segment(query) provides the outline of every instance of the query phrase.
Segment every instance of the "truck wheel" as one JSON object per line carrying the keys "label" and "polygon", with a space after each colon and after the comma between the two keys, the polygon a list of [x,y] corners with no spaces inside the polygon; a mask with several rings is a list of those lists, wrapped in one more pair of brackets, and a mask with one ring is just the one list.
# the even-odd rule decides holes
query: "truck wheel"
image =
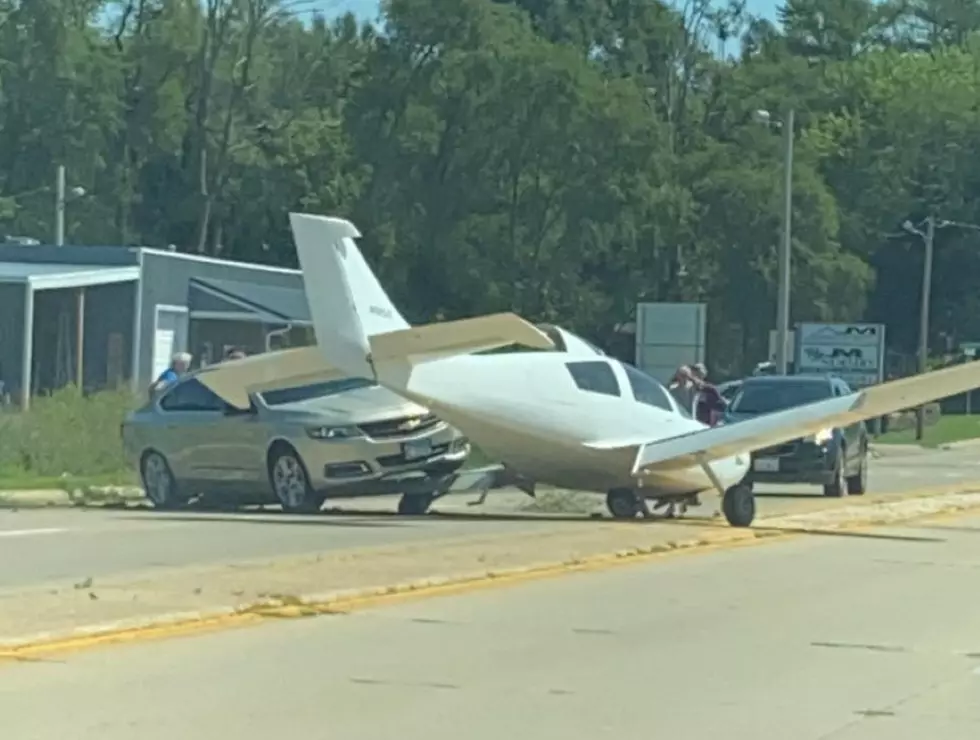
{"label": "truck wheel", "polygon": [[859,470],[855,475],[849,476],[846,480],[846,486],[848,495],[862,495],[866,493],[867,487],[867,450],[865,450],[861,457]]}
{"label": "truck wheel", "polygon": [[838,454],[835,466],[833,480],[829,483],[824,485],[824,495],[828,497],[840,497],[844,496],[847,489],[844,474],[844,456],[843,451]]}

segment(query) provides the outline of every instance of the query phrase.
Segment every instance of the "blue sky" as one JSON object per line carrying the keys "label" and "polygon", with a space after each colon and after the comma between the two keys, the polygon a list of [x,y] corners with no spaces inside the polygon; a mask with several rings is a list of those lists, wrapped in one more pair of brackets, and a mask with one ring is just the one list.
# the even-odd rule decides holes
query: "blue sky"
{"label": "blue sky", "polygon": [[[315,4],[328,13],[343,13],[348,11],[352,12],[361,20],[373,20],[377,17],[379,5],[378,0],[315,0]],[[775,9],[784,0],[748,0],[747,8],[751,14],[763,16],[772,20],[775,18]]]}

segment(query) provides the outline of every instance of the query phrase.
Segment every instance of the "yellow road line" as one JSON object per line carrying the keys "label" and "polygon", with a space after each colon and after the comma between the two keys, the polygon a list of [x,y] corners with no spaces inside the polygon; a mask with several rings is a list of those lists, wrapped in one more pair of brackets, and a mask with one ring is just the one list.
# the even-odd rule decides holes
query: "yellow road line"
{"label": "yellow road line", "polygon": [[[571,573],[602,571],[620,565],[635,564],[684,555],[708,553],[790,539],[821,532],[860,531],[886,525],[901,525],[911,521],[963,516],[979,505],[952,511],[915,515],[903,519],[859,518],[832,526],[811,528],[761,524],[760,528],[742,529],[725,528],[706,532],[694,539],[604,553],[558,562],[552,562],[457,577],[437,578],[368,589],[352,595],[330,595],[303,597],[285,596],[230,612],[205,614],[145,626],[109,628],[99,632],[38,639],[0,651],[0,662],[34,661],[57,655],[114,644],[139,642],[191,635],[252,625],[279,619],[290,619],[346,613],[418,599],[460,594],[496,587],[514,585]],[[980,484],[972,483],[923,490],[916,495],[905,494],[867,500],[867,505],[977,491]],[[834,507],[795,514],[780,514],[776,518],[833,511]]]}

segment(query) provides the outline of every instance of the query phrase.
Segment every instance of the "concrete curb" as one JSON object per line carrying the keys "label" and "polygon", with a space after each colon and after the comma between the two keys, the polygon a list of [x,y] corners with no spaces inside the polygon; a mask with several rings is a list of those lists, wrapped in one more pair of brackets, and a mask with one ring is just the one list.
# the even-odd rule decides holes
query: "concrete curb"
{"label": "concrete curb", "polygon": [[59,508],[86,507],[94,508],[120,506],[148,501],[141,489],[126,487],[93,487],[69,490],[61,489],[20,490],[0,491],[0,508],[5,509]]}
{"label": "concrete curb", "polygon": [[273,619],[286,619],[345,613],[406,599],[451,594],[485,587],[552,577],[560,574],[596,570],[678,554],[763,543],[805,534],[880,526],[980,508],[980,493],[960,492],[794,515],[788,515],[761,520],[751,529],[721,529],[694,538],[646,547],[638,547],[559,561],[542,562],[511,568],[430,577],[404,582],[358,589],[299,595],[279,595],[232,607],[219,607],[195,612],[158,615],[152,618],[90,625],[63,632],[48,632],[0,642],[0,662],[36,659],[42,656],[110,644],[163,638],[256,623]]}

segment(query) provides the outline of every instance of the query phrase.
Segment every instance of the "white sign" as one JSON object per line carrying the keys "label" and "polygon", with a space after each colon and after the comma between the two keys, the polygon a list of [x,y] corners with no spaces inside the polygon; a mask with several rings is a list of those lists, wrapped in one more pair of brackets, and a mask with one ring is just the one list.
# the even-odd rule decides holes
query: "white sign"
{"label": "white sign", "polygon": [[839,376],[853,388],[860,388],[883,381],[885,362],[885,326],[881,324],[830,324],[804,323],[797,326],[796,373],[829,373]]}
{"label": "white sign", "polygon": [[636,310],[635,363],[638,368],[662,382],[667,382],[681,365],[691,365],[705,360],[706,316],[707,304],[695,303],[639,303]]}

